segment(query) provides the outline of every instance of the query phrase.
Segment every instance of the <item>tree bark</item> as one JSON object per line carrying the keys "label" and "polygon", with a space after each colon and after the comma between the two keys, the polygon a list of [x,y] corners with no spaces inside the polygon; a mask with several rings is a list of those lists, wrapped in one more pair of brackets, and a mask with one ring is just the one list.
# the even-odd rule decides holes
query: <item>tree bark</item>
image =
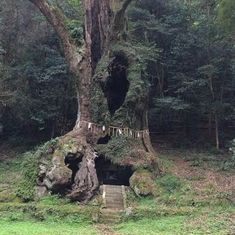
{"label": "tree bark", "polygon": [[220,148],[219,133],[219,123],[218,116],[219,115],[215,114],[215,133],[216,145],[216,149],[219,150]]}
{"label": "tree bark", "polygon": [[[78,98],[79,108],[77,121],[73,131],[61,138],[53,150],[52,159],[52,166],[48,167],[41,164],[40,179],[40,186],[46,187],[50,191],[57,192],[58,188],[72,186],[64,193],[73,200],[86,201],[93,196],[99,185],[95,163],[95,159],[99,157],[96,144],[98,139],[103,136],[98,132],[89,132],[87,124],[92,122],[102,125],[113,125],[119,127],[128,127],[137,130],[144,130],[148,129],[148,119],[147,115],[148,105],[148,97],[147,87],[141,76],[141,71],[135,67],[136,60],[133,58],[132,54],[128,54],[128,50],[113,50],[116,44],[125,42],[124,33],[126,25],[126,21],[125,12],[132,0],[83,0],[84,16],[84,46],[82,50],[77,47],[71,38],[65,24],[64,18],[60,10],[51,5],[45,0],[29,0],[35,4],[55,30],[61,40],[64,50],[65,57],[69,65],[70,71],[74,74],[77,79],[78,89]],[[155,163],[155,153],[152,147],[149,135],[143,135],[140,142],[132,141],[131,149],[128,154],[119,163],[125,165],[130,165],[139,164],[138,161],[144,164],[154,165],[156,171],[160,171]],[[113,113],[110,112],[107,102],[115,100],[112,96],[113,88],[121,87],[121,91],[124,95],[117,101],[124,100]],[[77,170],[74,174],[74,178],[69,174],[64,163],[72,155],[77,163]],[[115,80],[117,86],[112,85],[110,91],[107,85]],[[129,144],[129,140],[125,139],[127,147]],[[132,92],[138,94],[133,98]],[[75,167],[70,165],[70,170]],[[135,79],[139,85],[137,88]],[[122,90],[122,86],[127,87]]]}

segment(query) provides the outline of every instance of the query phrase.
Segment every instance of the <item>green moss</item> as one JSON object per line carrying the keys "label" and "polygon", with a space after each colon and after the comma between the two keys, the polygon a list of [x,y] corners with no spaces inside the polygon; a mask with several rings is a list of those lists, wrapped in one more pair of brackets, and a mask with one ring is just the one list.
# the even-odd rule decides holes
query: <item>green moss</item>
{"label": "green moss", "polygon": [[[132,43],[122,41],[111,46],[111,51],[110,49],[109,54],[105,54],[100,61],[97,66],[95,75],[93,81],[91,96],[91,108],[92,118],[94,122],[102,124],[111,124],[115,126],[125,126],[130,127],[136,129],[141,129],[143,123],[142,122],[143,118],[141,116],[146,109],[148,92],[148,80],[144,78],[143,73],[146,65],[142,62],[146,60],[141,56],[144,50],[140,52],[140,47],[134,47]],[[111,118],[108,108],[107,101],[101,88],[100,84],[101,80],[103,83],[107,77],[108,73],[108,66],[111,60],[115,55],[120,53],[124,54],[128,58],[129,64],[127,72],[127,77],[130,83],[130,86],[123,104],[115,113],[116,114]]]}
{"label": "green moss", "polygon": [[58,153],[59,151],[61,155],[62,154],[63,157],[67,155],[69,153],[73,153],[75,154],[79,152],[83,153],[84,152],[84,148],[83,145],[80,145],[77,139],[73,138],[69,136],[64,138],[59,142]]}
{"label": "green moss", "polygon": [[23,160],[22,166],[24,178],[19,185],[18,189],[17,190],[17,196],[18,196],[24,201],[28,201],[33,200],[35,192],[36,178],[38,173],[39,157],[40,156],[35,156],[32,152],[28,152],[24,154],[24,162]]}
{"label": "green moss", "polygon": [[155,185],[153,179],[152,173],[147,170],[141,169],[143,170],[138,170],[134,172],[130,179],[130,185],[131,187],[138,196],[144,196],[153,195],[155,190]]}
{"label": "green moss", "polygon": [[25,202],[33,200],[35,196],[35,189],[36,181],[39,171],[39,162],[43,160],[44,161],[48,162],[48,164],[52,164],[51,163],[52,154],[58,143],[58,138],[57,138],[50,141],[39,147],[36,151],[27,152],[22,156],[22,160],[23,159],[21,164],[23,176],[24,176],[18,187],[16,191],[17,196],[19,197]]}
{"label": "green moss", "polygon": [[97,145],[97,151],[102,155],[109,159],[114,163],[120,163],[129,153],[133,144],[133,139],[123,136],[116,136],[118,137],[114,137],[106,144]]}

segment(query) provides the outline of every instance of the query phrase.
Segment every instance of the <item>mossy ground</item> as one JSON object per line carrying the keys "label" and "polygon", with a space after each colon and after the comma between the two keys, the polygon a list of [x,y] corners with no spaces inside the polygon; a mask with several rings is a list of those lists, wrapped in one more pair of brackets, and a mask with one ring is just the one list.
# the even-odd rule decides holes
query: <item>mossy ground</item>
{"label": "mossy ground", "polygon": [[[155,191],[154,196],[150,197],[142,198],[135,197],[132,192],[128,193],[128,204],[130,208],[130,213],[123,216],[123,220],[120,224],[114,225],[109,225],[109,234],[149,235],[166,234],[177,234],[181,235],[188,234],[233,234],[235,231],[235,217],[234,182],[233,180],[235,175],[233,171],[222,171],[221,165],[224,161],[224,157],[192,150],[172,150],[162,151],[158,149],[161,164],[165,170],[165,174],[161,177],[155,180]],[[106,234],[99,230],[92,220],[93,215],[97,211],[99,202],[95,201],[86,206],[70,202],[57,196],[49,196],[41,200],[28,203],[23,203],[16,197],[15,190],[22,177],[21,157],[3,158],[1,154],[0,171],[0,235],[10,234],[23,235],[62,234],[66,235],[75,234]]]}

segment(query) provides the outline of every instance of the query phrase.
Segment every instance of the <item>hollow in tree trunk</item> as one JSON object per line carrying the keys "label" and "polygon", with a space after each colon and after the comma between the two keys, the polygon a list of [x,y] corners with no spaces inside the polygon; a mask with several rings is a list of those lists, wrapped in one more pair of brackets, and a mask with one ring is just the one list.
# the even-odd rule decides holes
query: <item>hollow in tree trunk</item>
{"label": "hollow in tree trunk", "polygon": [[142,77],[142,67],[136,56],[136,52],[128,40],[126,10],[132,0],[83,0],[85,30],[84,31],[84,47],[79,49],[70,37],[65,25],[64,17],[59,10],[44,0],[29,0],[36,5],[56,31],[63,45],[64,53],[70,69],[77,79],[79,108],[77,121],[73,131],[53,142],[46,154],[42,154],[40,158],[40,169],[37,181],[38,192],[42,193],[50,191],[64,194],[72,200],[86,201],[93,197],[99,186],[99,182],[96,170],[96,160],[101,157],[105,157],[117,165],[131,167],[133,171],[139,167],[149,169],[159,174],[155,153],[152,147],[148,130],[148,82]]}

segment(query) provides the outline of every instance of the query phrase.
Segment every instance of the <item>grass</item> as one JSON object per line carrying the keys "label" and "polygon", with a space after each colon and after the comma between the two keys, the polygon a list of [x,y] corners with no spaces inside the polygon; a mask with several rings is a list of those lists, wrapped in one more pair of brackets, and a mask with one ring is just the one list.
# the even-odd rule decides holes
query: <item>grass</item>
{"label": "grass", "polygon": [[12,159],[8,159],[5,161],[0,161],[0,202],[7,202],[16,200],[16,193],[15,189],[16,189],[18,184],[21,179],[22,176],[21,171],[21,162],[20,158],[16,158]]}
{"label": "grass", "polygon": [[[234,198],[233,192],[228,191],[218,192],[213,181],[207,182],[200,190],[194,188],[194,184],[202,182],[207,179],[205,174],[207,170],[214,168],[218,170],[221,163],[218,158],[214,161],[215,156],[211,154],[207,154],[185,151],[170,151],[160,154],[160,158],[161,164],[166,173],[161,177],[155,180],[156,188],[154,196],[150,197],[142,198],[135,197],[132,192],[128,193],[128,203],[130,207],[128,215],[124,215],[123,220],[120,224],[116,225],[110,226],[118,235],[178,235],[204,235],[208,234],[219,235],[235,234],[235,204],[230,200]],[[46,235],[63,235],[82,235],[105,234],[101,231],[97,231],[92,221],[93,213],[97,213],[99,203],[94,201],[86,206],[70,202],[58,196],[47,196],[40,200],[28,203],[23,203],[14,195],[14,191],[21,179],[21,166],[22,158],[18,157],[0,161],[0,235]],[[188,164],[196,169],[195,174],[186,174],[187,177],[182,178],[183,174],[174,175],[172,170],[175,167],[174,156],[186,159]],[[222,177],[226,177],[227,171]],[[181,171],[183,169],[178,166]]]}
{"label": "grass", "polygon": [[232,219],[227,218],[225,214],[211,214],[205,213],[205,214],[197,213],[199,214],[188,216],[181,216],[177,215],[173,216],[166,216],[157,218],[136,220],[124,222],[114,227],[115,230],[124,235],[188,235],[192,234],[199,235],[211,234],[216,235],[224,235],[233,234],[235,228]]}
{"label": "grass", "polygon": [[[218,171],[221,162],[217,158],[214,163],[214,158],[210,155],[199,153],[200,164],[194,164],[196,160],[196,152],[192,153],[188,152],[171,151],[173,152],[162,155],[160,160],[166,172],[162,177],[156,179],[156,191],[154,197],[140,198],[136,199],[131,192],[128,195],[128,202],[131,209],[129,215],[126,215],[122,223],[113,227],[119,234],[126,235],[162,235],[191,235],[202,235],[209,234],[222,235],[235,234],[235,203],[229,199],[235,198],[232,193],[225,190],[219,191],[221,188],[216,187],[213,181],[208,181],[207,184],[203,184],[204,180],[208,180],[207,176],[200,172],[206,173],[207,170],[214,171],[217,177],[219,173],[224,177],[228,176],[228,172]],[[176,177],[172,172],[176,171],[175,168],[174,158],[179,159],[179,157],[187,159],[187,163],[190,167],[187,169],[189,174],[181,174],[182,168],[178,164],[178,176]],[[196,181],[201,187],[196,189],[194,185]],[[195,173],[190,172],[192,166]]]}
{"label": "grass", "polygon": [[97,210],[97,206],[84,206],[69,202],[56,196],[49,196],[37,202],[25,203],[14,202],[6,203],[0,203],[0,235],[7,235],[11,234],[16,235],[63,235],[94,235],[99,234],[95,228],[92,223],[92,213]]}
{"label": "grass", "polygon": [[20,158],[16,158],[16,159],[4,161],[2,163],[0,160],[0,184],[7,184],[11,186],[15,186],[19,181],[20,176],[21,177],[20,173],[21,171],[21,160]]}
{"label": "grass", "polygon": [[0,221],[0,235],[10,235],[8,234],[15,235],[64,235],[94,235],[98,234],[94,227],[92,225],[86,224],[70,224],[61,222],[53,223],[32,222],[28,221],[20,222],[12,222]]}
{"label": "grass", "polygon": [[171,175],[167,175],[156,181],[159,190],[157,196],[140,199],[134,199],[132,194],[129,194],[129,204],[132,208],[130,215],[126,216],[122,223],[112,228],[120,234],[125,235],[198,235],[204,235],[208,234],[219,235],[223,235],[234,234],[235,230],[235,205],[225,199],[223,194],[218,198],[216,198],[214,193],[209,198],[210,191],[206,197],[202,199],[198,198],[200,194],[192,189],[190,189],[188,183],[180,180],[176,184],[176,178]]}
{"label": "grass", "polygon": [[180,232],[183,223],[184,217],[182,216],[177,216],[173,217],[167,217],[152,219],[143,219],[136,221],[131,221],[125,222],[117,226],[116,227],[115,229],[122,234],[129,235],[146,235],[167,234],[177,234],[177,232]]}

